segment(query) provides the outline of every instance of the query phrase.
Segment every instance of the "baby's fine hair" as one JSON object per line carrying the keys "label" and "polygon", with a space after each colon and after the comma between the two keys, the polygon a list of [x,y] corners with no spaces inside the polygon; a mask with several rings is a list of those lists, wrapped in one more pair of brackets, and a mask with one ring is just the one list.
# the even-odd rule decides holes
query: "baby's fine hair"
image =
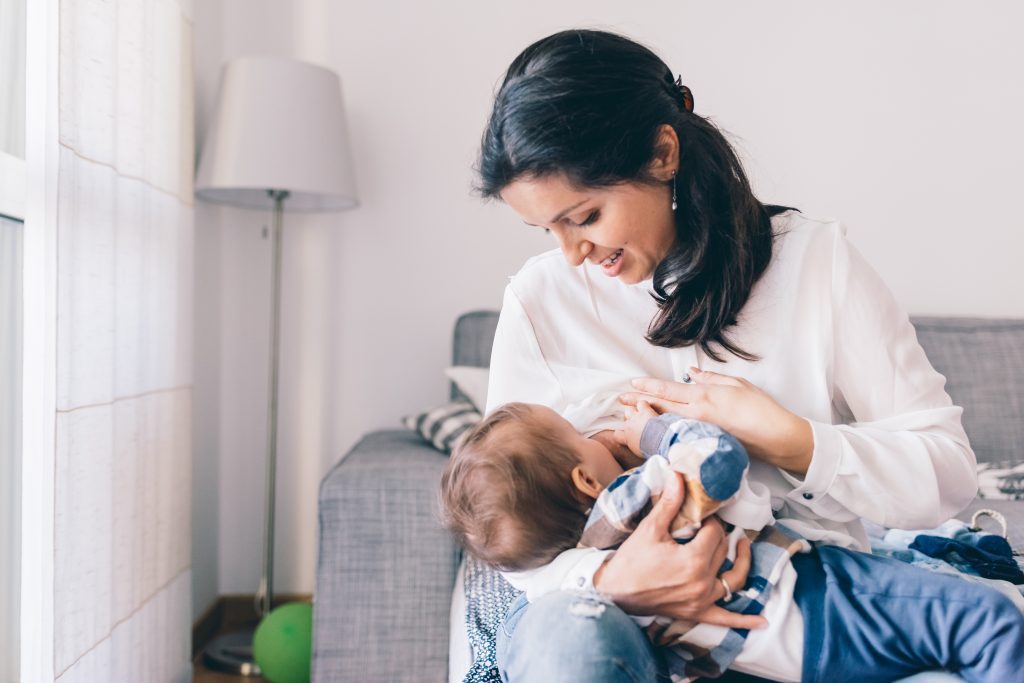
{"label": "baby's fine hair", "polygon": [[590,501],[574,487],[571,472],[581,461],[572,446],[553,436],[537,420],[527,403],[509,403],[495,410],[463,437],[455,449],[441,479],[440,502],[443,523],[469,552],[485,563],[503,571],[519,571],[540,566],[552,560],[562,551],[576,546],[585,525]]}

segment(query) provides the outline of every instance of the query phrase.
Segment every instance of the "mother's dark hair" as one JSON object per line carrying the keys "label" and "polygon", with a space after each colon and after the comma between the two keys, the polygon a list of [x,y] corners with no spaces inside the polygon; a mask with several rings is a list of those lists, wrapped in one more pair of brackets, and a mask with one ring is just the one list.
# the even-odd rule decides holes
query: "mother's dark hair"
{"label": "mother's dark hair", "polygon": [[721,132],[706,118],[685,110],[683,96],[668,66],[651,50],[623,36],[603,31],[569,29],[544,38],[527,47],[512,63],[495,98],[493,110],[482,141],[476,190],[483,198],[499,198],[501,190],[516,180],[562,174],[575,189],[607,187],[629,182],[662,185],[650,172],[661,125],[670,124],[679,138],[678,203],[675,246],[653,272],[654,295],[660,310],[649,327],[647,340],[654,345],[673,348],[698,343],[707,355],[722,361],[708,346],[714,341],[733,354],[751,360],[758,358],[729,342],[723,330],[736,323],[736,317],[771,258],[773,237],[770,216],[785,209],[762,205],[753,194],[739,159]]}

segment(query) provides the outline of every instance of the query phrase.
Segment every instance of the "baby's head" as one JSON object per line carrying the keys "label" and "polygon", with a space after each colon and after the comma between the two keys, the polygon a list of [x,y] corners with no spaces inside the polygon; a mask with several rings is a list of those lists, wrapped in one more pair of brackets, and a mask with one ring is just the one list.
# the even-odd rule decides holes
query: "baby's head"
{"label": "baby's head", "polygon": [[581,436],[564,418],[545,406],[511,402],[495,410],[461,439],[441,479],[441,503],[445,524],[471,553],[489,565],[507,571],[519,571],[544,565],[564,550],[576,546],[587,520],[587,512],[597,495],[623,471],[608,449],[598,441]]}

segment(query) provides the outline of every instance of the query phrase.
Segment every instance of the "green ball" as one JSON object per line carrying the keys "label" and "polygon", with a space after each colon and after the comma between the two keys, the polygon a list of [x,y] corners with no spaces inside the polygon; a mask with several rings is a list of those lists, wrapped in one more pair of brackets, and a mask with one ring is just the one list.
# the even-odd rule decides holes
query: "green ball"
{"label": "green ball", "polygon": [[306,683],[310,682],[311,660],[312,609],[311,604],[294,602],[282,605],[274,609],[261,621],[253,636],[253,654],[262,676],[271,683]]}

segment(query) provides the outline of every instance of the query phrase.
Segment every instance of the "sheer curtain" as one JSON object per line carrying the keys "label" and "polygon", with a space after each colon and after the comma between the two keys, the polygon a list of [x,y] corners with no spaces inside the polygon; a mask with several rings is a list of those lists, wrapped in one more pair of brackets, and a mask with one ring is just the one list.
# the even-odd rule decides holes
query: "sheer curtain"
{"label": "sheer curtain", "polygon": [[21,295],[22,271],[22,224],[0,216],[0,683],[15,683],[18,679],[19,626],[20,514],[21,347],[22,317]]}
{"label": "sheer curtain", "polygon": [[59,160],[57,199],[57,389],[54,534],[54,672],[57,681],[191,681],[190,549],[192,361],[191,356],[193,214],[192,183],[194,160],[190,5],[172,0],[61,0],[59,22]]}
{"label": "sheer curtain", "polygon": [[[22,224],[1,214],[7,210],[5,201],[0,201],[0,683],[15,683],[19,678],[20,514],[21,355]],[[23,159],[25,153],[25,0],[0,0],[0,155]]]}
{"label": "sheer curtain", "polygon": [[0,151],[24,159],[25,133],[25,0],[0,0]]}

